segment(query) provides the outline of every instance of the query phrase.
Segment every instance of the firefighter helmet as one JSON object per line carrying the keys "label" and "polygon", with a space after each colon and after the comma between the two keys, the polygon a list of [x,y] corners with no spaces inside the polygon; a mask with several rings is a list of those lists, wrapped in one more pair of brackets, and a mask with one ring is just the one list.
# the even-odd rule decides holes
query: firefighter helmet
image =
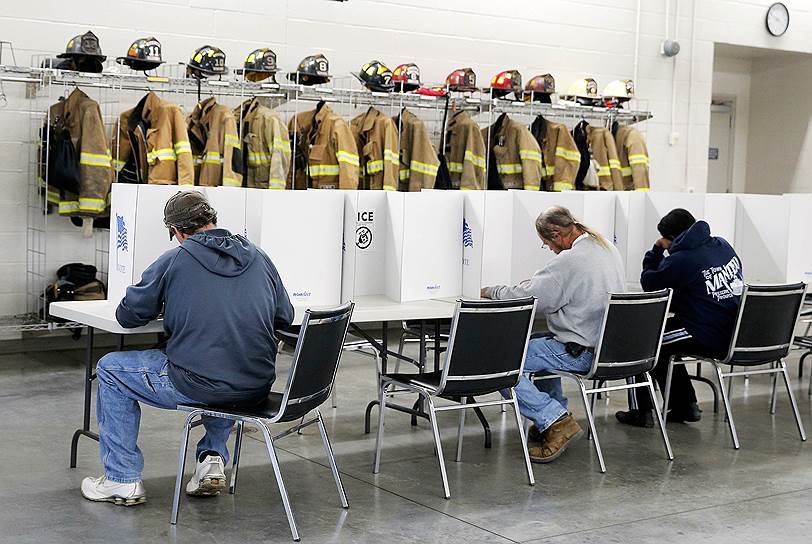
{"label": "firefighter helmet", "polygon": [[94,58],[101,62],[106,61],[106,56],[102,54],[101,48],[99,44],[98,38],[93,32],[89,31],[84,34],[73,37],[67,44],[65,53],[59,54],[57,58],[88,57]]}
{"label": "firefighter helmet", "polygon": [[544,74],[533,77],[526,86],[524,96],[525,101],[536,101],[550,103],[550,95],[555,94],[555,80],[551,74]]}
{"label": "firefighter helmet", "polygon": [[421,84],[420,79],[420,71],[418,65],[411,63],[399,65],[393,72],[393,81],[397,90],[403,92],[413,91],[419,88]]}
{"label": "firefighter helmet", "polygon": [[574,81],[570,86],[567,92],[566,97],[583,105],[595,105],[599,99],[597,89],[597,84],[595,80],[591,78],[585,78]]}
{"label": "firefighter helmet", "polygon": [[155,37],[148,37],[135,40],[128,50],[126,56],[119,57],[115,60],[120,64],[124,64],[137,71],[146,71],[154,69],[163,63],[161,53],[161,44]]}
{"label": "firefighter helmet", "polygon": [[287,77],[291,81],[304,85],[316,85],[326,83],[330,81],[329,68],[329,63],[326,57],[320,54],[305,57],[299,64],[296,71],[289,73]]}
{"label": "firefighter helmet", "polygon": [[212,75],[224,75],[228,73],[228,69],[226,66],[226,57],[224,52],[216,46],[204,45],[193,52],[186,71],[187,77],[192,77],[198,79],[202,79]]}
{"label": "firefighter helmet", "polygon": [[386,65],[379,61],[373,60],[364,65],[359,72],[355,75],[367,89],[377,92],[390,92],[394,89],[394,85],[392,81],[393,73]]}
{"label": "firefighter helmet", "polygon": [[476,86],[476,73],[470,68],[462,68],[454,71],[446,77],[446,86],[450,89],[448,90],[466,92],[478,90]]}
{"label": "firefighter helmet", "polygon": [[244,65],[244,73],[247,80],[255,82],[262,81],[269,78],[271,83],[276,83],[275,74],[277,71],[277,60],[276,55],[270,48],[261,48],[252,52],[246,57]]}
{"label": "firefighter helmet", "polygon": [[520,73],[516,70],[510,70],[501,72],[492,77],[490,84],[490,90],[493,96],[499,98],[504,98],[512,92],[517,99],[522,95],[522,78]]}
{"label": "firefighter helmet", "polygon": [[633,98],[635,90],[633,80],[629,79],[622,80],[616,80],[609,83],[604,90],[603,95],[603,102],[606,107],[617,107]]}

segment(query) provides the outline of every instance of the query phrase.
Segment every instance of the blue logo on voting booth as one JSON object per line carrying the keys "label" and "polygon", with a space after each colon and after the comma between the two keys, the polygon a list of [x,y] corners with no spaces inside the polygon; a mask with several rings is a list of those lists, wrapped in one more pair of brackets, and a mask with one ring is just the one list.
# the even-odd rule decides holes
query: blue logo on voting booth
{"label": "blue logo on voting booth", "polygon": [[474,245],[472,233],[471,229],[466,220],[464,218],[463,225],[463,246],[466,247],[473,248]]}
{"label": "blue logo on voting booth", "polygon": [[116,214],[116,268],[118,272],[124,273],[127,270],[125,265],[118,260],[122,252],[128,252],[128,235],[125,221],[123,216],[119,214]]}

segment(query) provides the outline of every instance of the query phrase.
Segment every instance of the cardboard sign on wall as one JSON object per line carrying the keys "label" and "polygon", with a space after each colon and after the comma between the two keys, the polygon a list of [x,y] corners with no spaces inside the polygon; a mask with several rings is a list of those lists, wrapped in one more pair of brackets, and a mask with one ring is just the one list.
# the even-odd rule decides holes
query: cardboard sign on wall
{"label": "cardboard sign on wall", "polygon": [[511,254],[511,283],[515,284],[529,278],[553,259],[555,255],[549,248],[543,248],[535,227],[536,218],[546,209],[552,206],[562,206],[568,208],[576,218],[582,220],[585,224],[606,236],[611,241],[615,226],[615,192],[580,192],[573,191],[556,193],[550,192],[520,191],[509,191],[514,196],[512,249]]}
{"label": "cardboard sign on wall", "polygon": [[137,185],[116,183],[112,185],[111,204],[111,231],[109,253],[108,299],[118,301],[123,297],[128,286],[139,282],[143,271],[163,253],[177,246],[178,241],[169,239],[168,232],[163,222],[163,212],[167,200],[179,191],[196,190],[204,193],[218,214],[218,226],[243,235],[246,229],[246,207],[245,192],[241,189],[217,187],[195,187],[159,185]]}
{"label": "cardboard sign on wall", "polygon": [[293,305],[313,307],[339,305],[341,301],[342,244],[344,220],[344,195],[341,191],[321,190],[297,191],[271,191],[263,189],[243,189],[247,193],[246,214],[248,238],[264,250],[276,265]]}
{"label": "cardboard sign on wall", "polygon": [[511,263],[513,216],[513,194],[505,191],[465,191],[463,193],[464,202],[463,237],[463,297],[479,299],[481,287],[511,283],[510,271]]}

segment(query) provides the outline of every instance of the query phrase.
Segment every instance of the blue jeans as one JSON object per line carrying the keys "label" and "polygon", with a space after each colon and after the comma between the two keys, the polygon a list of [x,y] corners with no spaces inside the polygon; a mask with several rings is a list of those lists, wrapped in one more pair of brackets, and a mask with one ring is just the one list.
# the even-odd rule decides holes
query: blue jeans
{"label": "blue jeans", "polygon": [[529,340],[524,369],[524,374],[515,388],[520,411],[523,416],[532,420],[540,431],[544,431],[563,415],[567,413],[567,400],[563,393],[560,378],[553,378],[532,382],[528,379],[527,374],[543,374],[555,370],[585,372],[592,366],[593,354],[585,351],[578,357],[573,357],[566,352],[565,345],[551,337],[544,337]]}
{"label": "blue jeans", "polygon": [[[96,409],[99,429],[101,459],[107,479],[121,484],[140,481],[144,462],[143,455],[137,444],[141,412],[139,402],[159,408],[175,410],[178,404],[199,404],[175,389],[168,375],[168,363],[166,355],[161,350],[152,349],[141,351],[113,352],[102,357],[97,364],[98,392]],[[233,423],[229,420],[205,417],[203,421],[206,433],[197,446],[197,456],[206,451],[216,452],[223,458],[224,464],[228,462],[227,442]]]}

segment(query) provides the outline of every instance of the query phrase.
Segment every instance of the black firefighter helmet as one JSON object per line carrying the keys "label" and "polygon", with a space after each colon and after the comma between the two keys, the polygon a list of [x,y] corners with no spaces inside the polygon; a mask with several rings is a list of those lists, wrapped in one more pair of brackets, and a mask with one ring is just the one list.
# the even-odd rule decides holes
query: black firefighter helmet
{"label": "black firefighter helmet", "polygon": [[128,50],[126,56],[119,57],[115,60],[120,64],[124,64],[137,71],[146,71],[155,69],[162,64],[161,45],[159,41],[153,37],[147,37],[138,39],[134,41]]}
{"label": "black firefighter helmet", "polygon": [[107,59],[102,53],[98,38],[91,30],[84,34],[75,36],[68,41],[65,52],[56,56],[66,60],[53,67],[55,68],[73,70],[84,72],[99,73],[102,71],[103,67],[102,63]]}
{"label": "black firefighter helmet", "polygon": [[360,72],[355,75],[367,89],[377,92],[390,92],[394,90],[393,75],[392,71],[385,65],[376,59],[367,63],[361,68]]}
{"label": "black firefighter helmet", "polygon": [[226,60],[225,53],[217,47],[208,45],[204,45],[193,52],[190,61],[187,65],[186,76],[201,79],[215,75],[225,75],[229,72],[225,64]]}
{"label": "black firefighter helmet", "polygon": [[316,54],[304,58],[299,64],[296,71],[292,72],[287,75],[288,79],[292,82],[308,86],[322,84],[329,82],[330,78],[329,71],[329,63],[326,57],[322,54]]}
{"label": "black firefighter helmet", "polygon": [[270,79],[270,83],[277,83],[275,79],[275,74],[277,71],[277,60],[276,55],[270,48],[262,48],[252,51],[246,58],[244,65],[244,70],[245,78],[250,81],[256,82]]}

